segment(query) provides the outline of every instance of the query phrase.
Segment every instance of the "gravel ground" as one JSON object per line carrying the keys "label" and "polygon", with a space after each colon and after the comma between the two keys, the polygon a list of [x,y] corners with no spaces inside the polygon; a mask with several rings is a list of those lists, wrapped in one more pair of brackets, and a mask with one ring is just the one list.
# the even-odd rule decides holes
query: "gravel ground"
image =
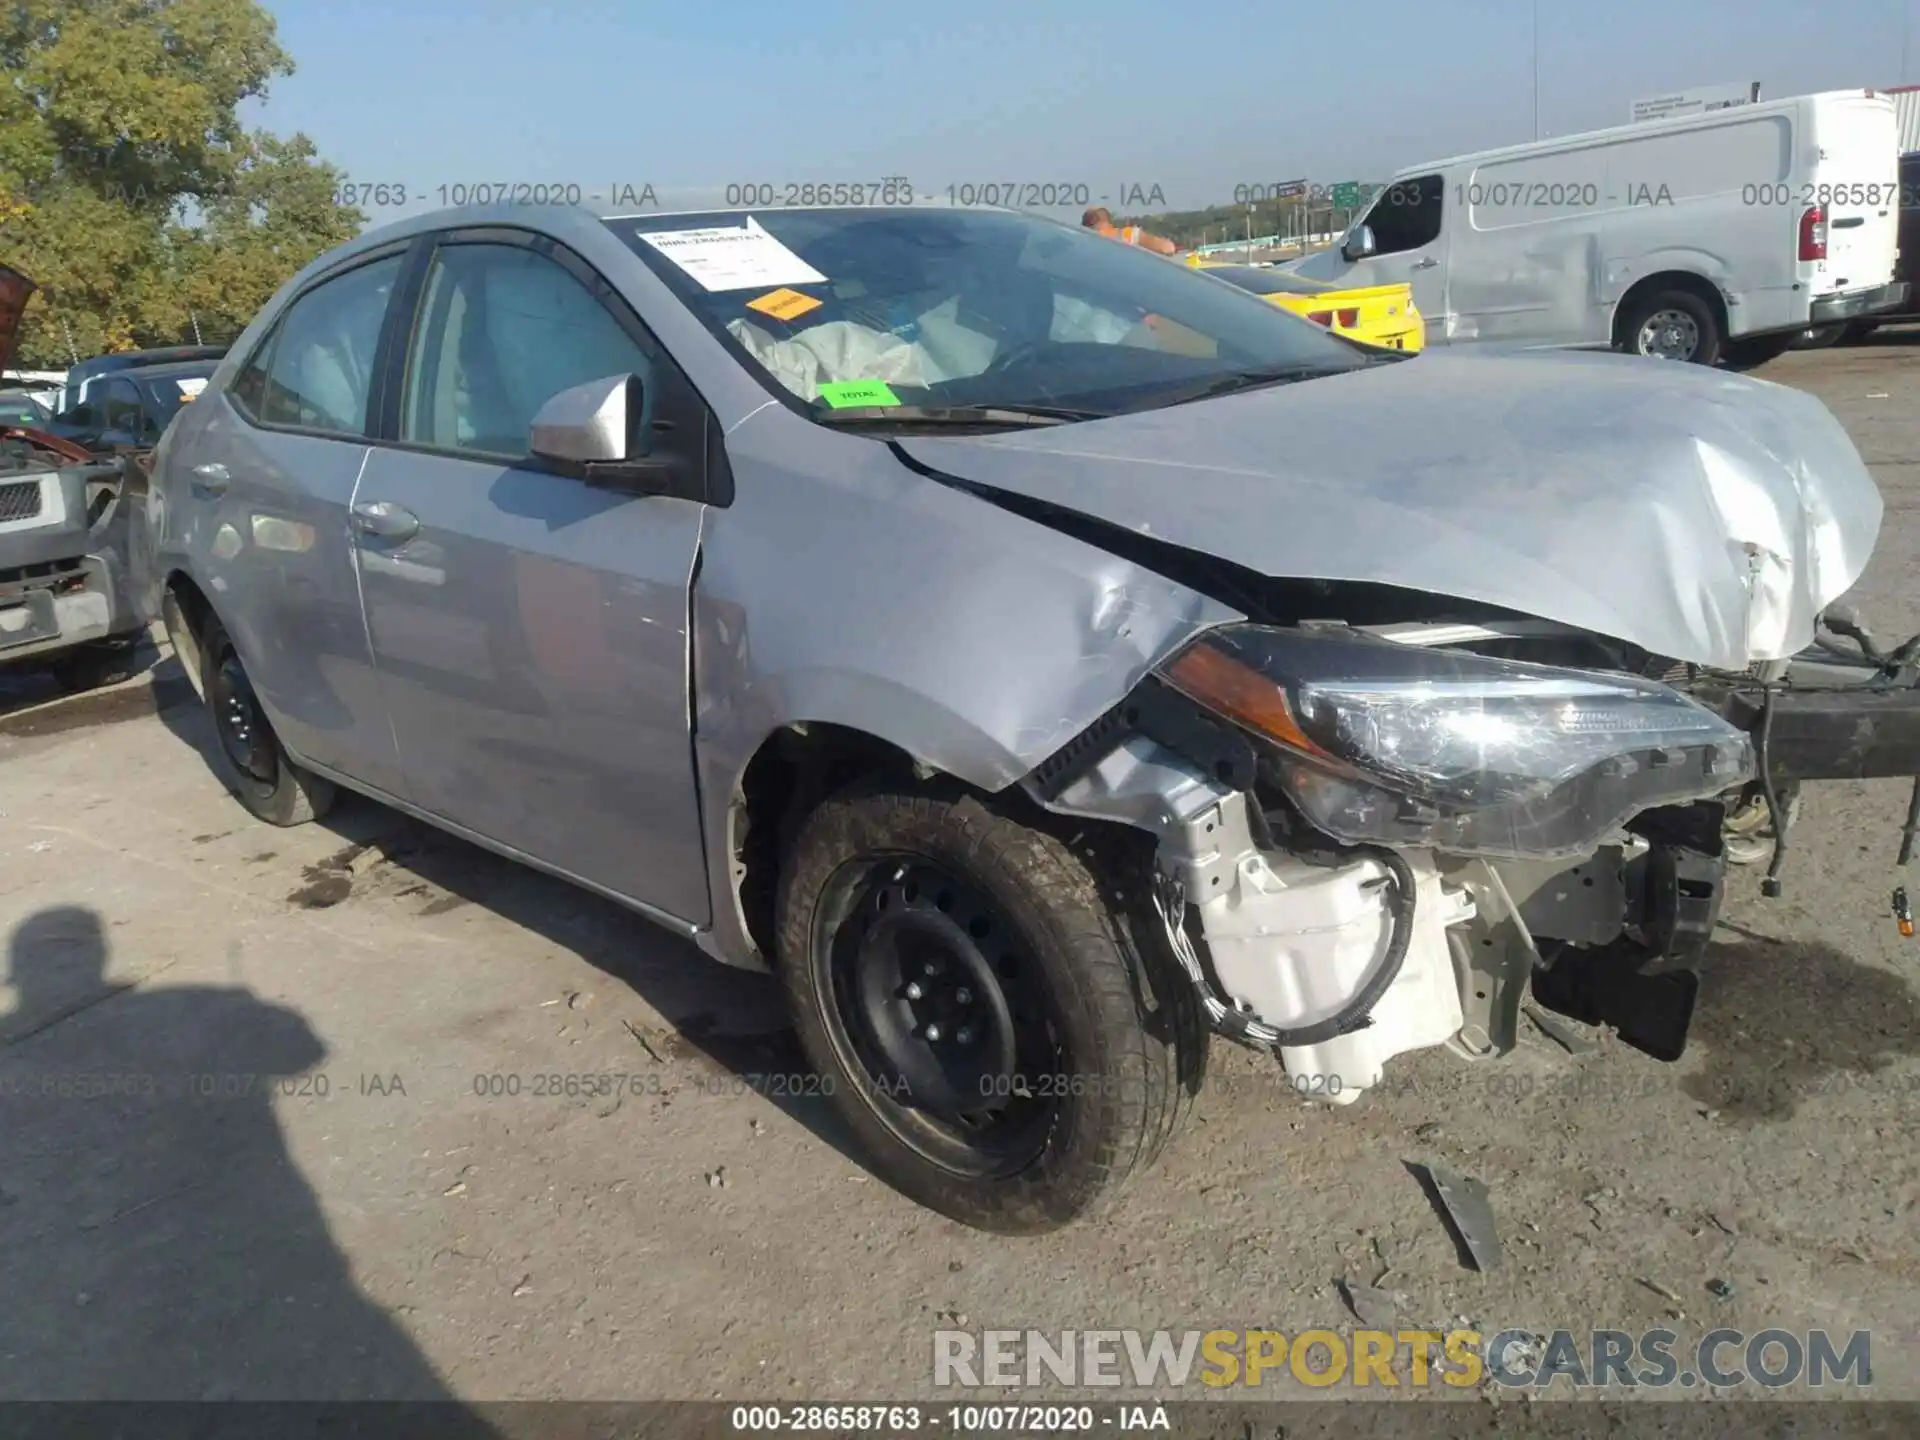
{"label": "gravel ground", "polygon": [[[249,821],[196,755],[212,737],[176,666],[163,656],[149,680],[67,701],[15,680],[0,727],[0,931],[9,937],[0,1045],[0,1397],[821,1398],[931,1396],[934,1329],[1352,1328],[1335,1280],[1382,1281],[1401,1327],[1619,1328],[1872,1331],[1875,1397],[1920,1398],[1920,1189],[1914,1122],[1920,1110],[1920,943],[1899,938],[1888,911],[1904,783],[1829,785],[1809,797],[1781,900],[1761,900],[1754,871],[1736,872],[1686,1058],[1663,1066],[1610,1041],[1574,1057],[1534,1030],[1498,1068],[1431,1054],[1396,1061],[1386,1090],[1342,1111],[1306,1107],[1249,1055],[1217,1044],[1211,1084],[1183,1141],[1108,1220],[1037,1240],[994,1240],[916,1208],[865,1171],[821,1101],[778,1079],[798,1068],[771,981],[719,967],[607,903],[351,799],[325,825],[279,831]],[[1850,428],[1886,494],[1885,534],[1855,600],[1886,636],[1920,631],[1920,331],[1856,348],[1783,356],[1761,375],[1819,393]],[[1405,1162],[1439,1160],[1488,1184],[1507,1262],[1486,1275],[1466,1268]],[[564,1093],[586,1074],[628,1076],[619,1096]],[[1273,1374],[1262,1394],[1306,1394],[1293,1376]]]}

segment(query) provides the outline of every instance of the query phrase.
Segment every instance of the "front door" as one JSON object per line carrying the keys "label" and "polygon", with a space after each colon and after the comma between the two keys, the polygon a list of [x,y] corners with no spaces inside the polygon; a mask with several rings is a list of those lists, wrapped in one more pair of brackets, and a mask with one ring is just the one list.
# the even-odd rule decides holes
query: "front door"
{"label": "front door", "polygon": [[556,392],[606,375],[638,374],[646,386],[657,447],[704,446],[706,414],[696,394],[631,313],[572,255],[497,231],[478,241],[445,236],[429,261],[409,346],[393,444],[376,445],[355,493],[354,513],[366,618],[412,801],[433,814],[575,876],[697,925],[710,918],[692,759],[688,608],[703,507],[689,500],[629,495],[544,471],[526,458],[532,419]]}
{"label": "front door", "polygon": [[1339,245],[1309,257],[1293,268],[1302,276],[1329,281],[1329,289],[1407,283],[1423,318],[1428,344],[1444,344],[1451,336],[1448,278],[1449,227],[1443,223],[1445,195],[1442,177],[1436,174],[1395,181],[1383,190],[1361,222],[1373,230],[1375,253],[1352,262],[1346,259]]}

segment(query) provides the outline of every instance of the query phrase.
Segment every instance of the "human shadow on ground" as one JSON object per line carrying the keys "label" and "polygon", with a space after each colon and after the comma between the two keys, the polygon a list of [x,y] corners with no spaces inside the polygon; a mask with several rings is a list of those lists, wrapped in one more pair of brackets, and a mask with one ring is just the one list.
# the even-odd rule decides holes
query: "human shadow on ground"
{"label": "human shadow on ground", "polygon": [[[310,1186],[290,1156],[275,1115],[275,1103],[326,1104],[312,1073],[329,1052],[301,1015],[260,998],[243,985],[109,985],[107,937],[100,916],[87,906],[56,906],[29,915],[7,940],[7,972],[14,1004],[0,1021],[0,1249],[0,1400],[260,1400],[452,1402],[452,1395],[400,1324],[359,1290]],[[496,1432],[463,1407],[447,1402],[432,1409],[434,1432],[478,1437]]]}

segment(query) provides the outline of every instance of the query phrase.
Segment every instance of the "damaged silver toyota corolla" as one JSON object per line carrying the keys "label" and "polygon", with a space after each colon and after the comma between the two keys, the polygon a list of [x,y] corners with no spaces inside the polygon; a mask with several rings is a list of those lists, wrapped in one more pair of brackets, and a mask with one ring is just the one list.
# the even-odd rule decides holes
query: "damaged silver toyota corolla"
{"label": "damaged silver toyota corolla", "polygon": [[1202,1080],[1210,1034],[1269,1052],[1291,1089],[1340,1104],[1359,1098],[1400,1054],[1441,1045],[1478,1064],[1510,1050],[1523,994],[1669,1059],[1680,1054],[1728,860],[1781,854],[1800,781],[1920,772],[1919,644],[1884,654],[1852,618],[1821,612],[1860,576],[1880,524],[1881,498],[1840,426],[1812,397],[1755,381],[1620,357],[1381,356],[1200,273],[1089,234],[1006,212],[903,207],[596,217],[516,208],[431,214],[379,230],[313,263],[272,301],[161,444],[148,511],[154,603],[211,710],[221,774],[255,815],[281,825],[313,817],[342,785],[630,905],[728,963],[779,972],[815,1075],[889,1180],[934,1209],[988,1229],[1040,1231],[1093,1211],[1164,1144]]}

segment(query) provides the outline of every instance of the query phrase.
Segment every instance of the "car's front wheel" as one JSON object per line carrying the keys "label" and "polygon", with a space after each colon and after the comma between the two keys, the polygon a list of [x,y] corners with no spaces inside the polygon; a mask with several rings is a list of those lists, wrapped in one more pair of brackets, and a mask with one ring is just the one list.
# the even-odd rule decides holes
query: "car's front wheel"
{"label": "car's front wheel", "polygon": [[198,644],[204,667],[202,691],[215,729],[214,768],[244,806],[259,819],[278,826],[291,826],[319,818],[331,809],[336,793],[332,783],[307,771],[291,759],[271,726],[233,642],[218,620],[210,617]]}
{"label": "car's front wheel", "polygon": [[1008,1233],[1039,1233],[1095,1213],[1166,1144],[1197,1090],[1206,1041],[1189,984],[1171,972],[1170,950],[1116,878],[1121,862],[1102,858],[989,799],[859,787],[824,801],[802,825],[782,874],[778,916],[779,959],[803,1048],[879,1174],[916,1201],[973,1227]]}

